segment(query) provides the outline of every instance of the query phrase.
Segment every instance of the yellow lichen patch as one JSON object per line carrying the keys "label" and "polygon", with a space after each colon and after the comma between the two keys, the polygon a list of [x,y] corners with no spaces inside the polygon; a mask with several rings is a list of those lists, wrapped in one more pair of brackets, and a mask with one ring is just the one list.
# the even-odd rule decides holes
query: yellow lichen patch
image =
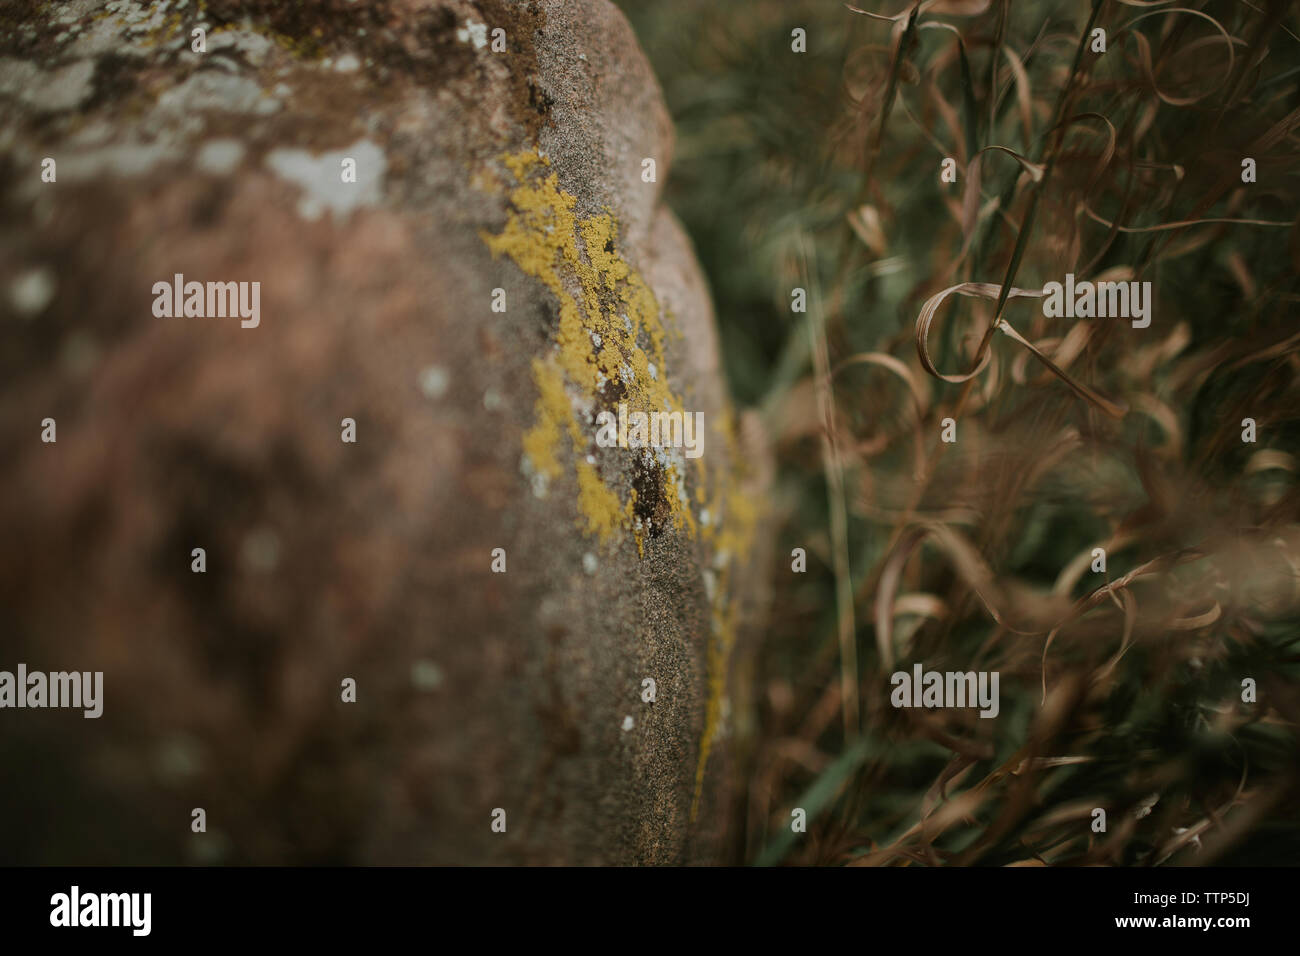
{"label": "yellow lichen patch", "polygon": [[539,392],[536,410],[536,424],[524,435],[523,446],[535,470],[549,479],[560,476],[561,468],[556,452],[559,447],[562,432],[567,426],[577,441],[581,436],[573,417],[562,374],[554,363],[533,359],[533,376]]}
{"label": "yellow lichen patch", "polygon": [[607,542],[619,528],[625,525],[630,511],[631,501],[626,508],[621,504],[617,494],[606,486],[593,466],[584,461],[577,463],[577,477],[579,493],[579,510],[586,520],[588,533],[597,535],[602,543]]}
{"label": "yellow lichen patch", "polygon": [[684,475],[680,475],[675,464],[671,464],[665,467],[665,480],[671,485],[677,489],[677,493],[666,495],[670,513],[674,527],[679,530],[685,529],[693,539],[697,536],[697,529],[696,520],[689,507],[689,501],[684,488]]}
{"label": "yellow lichen patch", "polygon": [[752,545],[760,516],[759,504],[743,492],[741,466],[744,460],[731,421],[726,419],[715,431],[715,436],[722,439],[727,451],[727,461],[738,464],[725,471],[706,499],[711,519],[700,536],[711,547],[718,570],[712,607],[712,638],[708,650],[708,692],[705,711],[705,725],[701,736],[690,819],[696,819],[709,757],[722,729],[723,703],[726,698],[727,669],[735,643],[738,627],[736,603],[731,593],[731,573],[735,560],[746,557]]}
{"label": "yellow lichen patch", "polygon": [[[681,399],[668,387],[664,353],[665,331],[658,304],[650,288],[618,251],[618,223],[608,212],[581,219],[575,212],[576,198],[562,189],[547,159],[527,150],[502,157],[501,163],[516,181],[509,194],[511,210],[501,233],[482,235],[494,255],[507,255],[523,272],[542,282],[560,306],[554,353],[544,361],[534,361],[533,375],[539,394],[534,423],[524,438],[524,452],[533,470],[552,479],[564,470],[566,432],[571,438],[570,456],[584,456],[594,435],[590,422],[579,422],[574,403],[600,407],[603,388],[613,382],[628,412],[683,411]],[[579,527],[607,542],[618,528],[635,531],[639,553],[644,547],[644,529],[633,529],[634,494],[604,484],[596,469],[584,461],[577,470]],[[665,470],[664,496],[674,527],[695,535],[686,483],[671,465],[658,465]]]}
{"label": "yellow lichen patch", "polygon": [[[732,601],[724,599],[714,602],[712,626],[713,638],[708,647],[708,682],[704,729],[701,735],[690,818],[694,820],[697,816],[708,762],[714,745],[720,734],[722,723],[722,706],[726,690],[727,667],[735,641],[735,607]],[[719,593],[725,595],[729,586],[729,574],[724,573],[719,582]]]}

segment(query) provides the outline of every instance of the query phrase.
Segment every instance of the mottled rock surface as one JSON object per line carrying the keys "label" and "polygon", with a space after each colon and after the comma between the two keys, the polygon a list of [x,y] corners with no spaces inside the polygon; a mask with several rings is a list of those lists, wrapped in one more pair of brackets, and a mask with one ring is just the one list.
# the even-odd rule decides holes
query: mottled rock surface
{"label": "mottled rock surface", "polygon": [[[0,669],[104,671],[104,717],[54,710],[0,710],[0,856],[3,862],[680,863],[727,859],[729,665],[760,605],[763,455],[727,404],[708,293],[688,241],[658,194],[671,165],[672,133],[656,82],[625,20],[607,1],[402,0],[304,5],[252,0],[148,3],[0,3],[0,607]],[[632,409],[704,412],[703,456],[597,447],[594,415],[623,401]],[[180,273],[189,281],[260,281],[260,319],[154,315],[154,285]],[[194,807],[206,809],[207,833],[190,832]],[[56,419],[57,442],[41,442],[42,419]],[[492,573],[493,548],[506,549],[507,573]],[[493,809],[507,811],[507,833],[491,832]],[[356,443],[341,441],[342,419],[356,420]],[[357,702],[341,701],[343,679],[356,679]],[[206,573],[190,570],[196,547],[206,549]],[[643,182],[643,158],[655,159],[657,182]],[[645,677],[656,681],[654,706],[641,700]],[[206,30],[206,53],[192,50],[196,27]]]}

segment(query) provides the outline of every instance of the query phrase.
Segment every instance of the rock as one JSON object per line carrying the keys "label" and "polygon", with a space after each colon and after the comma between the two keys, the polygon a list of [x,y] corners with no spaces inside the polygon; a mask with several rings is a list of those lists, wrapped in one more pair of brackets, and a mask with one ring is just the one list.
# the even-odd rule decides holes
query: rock
{"label": "rock", "polygon": [[[0,668],[104,671],[104,716],[91,721],[72,711],[0,710],[0,756],[25,782],[0,794],[0,840],[7,863],[678,863],[728,859],[729,667],[762,612],[762,504],[768,466],[759,433],[729,408],[706,285],[686,237],[659,197],[671,164],[672,130],[655,80],[625,20],[608,1],[401,0],[302,5],[238,0],[164,5],[82,2],[0,15],[0,155],[5,156],[0,237],[0,520],[9,540],[0,557]],[[703,412],[703,455],[598,447],[595,415],[625,402],[631,410]],[[154,315],[154,286],[178,275],[199,282],[258,282],[260,319]],[[190,832],[191,811],[205,809],[207,832]],[[45,417],[57,420],[57,442],[40,441]],[[657,182],[642,181],[643,158],[655,159]],[[206,571],[191,570],[193,548],[205,549]],[[343,419],[355,421],[355,443],[341,441]]]}

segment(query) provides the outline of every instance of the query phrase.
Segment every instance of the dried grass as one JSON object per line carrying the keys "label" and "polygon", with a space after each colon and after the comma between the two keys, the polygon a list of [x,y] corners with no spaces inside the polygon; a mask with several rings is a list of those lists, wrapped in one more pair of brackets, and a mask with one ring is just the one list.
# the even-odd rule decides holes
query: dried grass
{"label": "dried grass", "polygon": [[[810,573],[775,567],[776,613],[756,667],[762,683],[739,838],[746,861],[872,865],[1294,864],[1300,861],[1300,483],[1297,478],[1300,263],[1300,27],[1294,7],[1280,2],[1096,3],[1079,15],[1079,4],[991,2],[858,6],[722,2],[687,36],[656,42],[655,14],[631,11],[665,80],[685,147],[671,190],[714,282],[733,385],[766,413],[782,460],[783,550],[807,548]],[[1048,319],[1038,305],[1042,284],[1067,274],[1152,281],[1157,301],[1149,329],[1110,319]],[[991,721],[967,711],[894,710],[888,675],[916,661],[933,670],[998,670],[1002,713]],[[808,316],[789,316],[789,290],[798,284],[814,298]],[[808,29],[810,54],[788,53],[791,26]],[[728,91],[704,108],[686,101],[703,86]],[[939,183],[941,157],[958,160],[959,183]],[[790,833],[791,808],[808,810],[809,833]],[[1108,31],[1104,56],[1088,49],[1093,24]],[[956,419],[958,442],[940,442],[940,421]],[[725,150],[712,138],[723,119],[736,137]],[[1258,183],[1242,183],[1242,158],[1257,161]],[[1258,702],[1241,701],[1243,677],[1258,681]],[[1092,548],[1106,548],[1107,572],[1091,571]],[[1243,418],[1256,420],[1258,443],[1241,441]],[[1096,807],[1107,810],[1107,832],[1090,827]]]}

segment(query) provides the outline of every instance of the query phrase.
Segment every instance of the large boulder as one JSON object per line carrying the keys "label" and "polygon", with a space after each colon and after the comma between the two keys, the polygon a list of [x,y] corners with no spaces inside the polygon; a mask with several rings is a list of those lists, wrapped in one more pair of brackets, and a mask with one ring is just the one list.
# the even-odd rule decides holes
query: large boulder
{"label": "large boulder", "polygon": [[[761,606],[763,442],[728,406],[706,285],[684,233],[660,200],[673,140],[658,86],[624,18],[605,0],[335,0],[308,5],[259,0],[73,2],[0,5],[0,529],[0,670],[103,671],[103,716],[53,709],[0,709],[0,855],[6,863],[673,863],[727,859],[729,668]],[[597,442],[597,414],[634,410],[703,413],[703,450],[606,448]],[[246,283],[245,313],[220,317],[222,294],[190,296],[187,283]]]}

